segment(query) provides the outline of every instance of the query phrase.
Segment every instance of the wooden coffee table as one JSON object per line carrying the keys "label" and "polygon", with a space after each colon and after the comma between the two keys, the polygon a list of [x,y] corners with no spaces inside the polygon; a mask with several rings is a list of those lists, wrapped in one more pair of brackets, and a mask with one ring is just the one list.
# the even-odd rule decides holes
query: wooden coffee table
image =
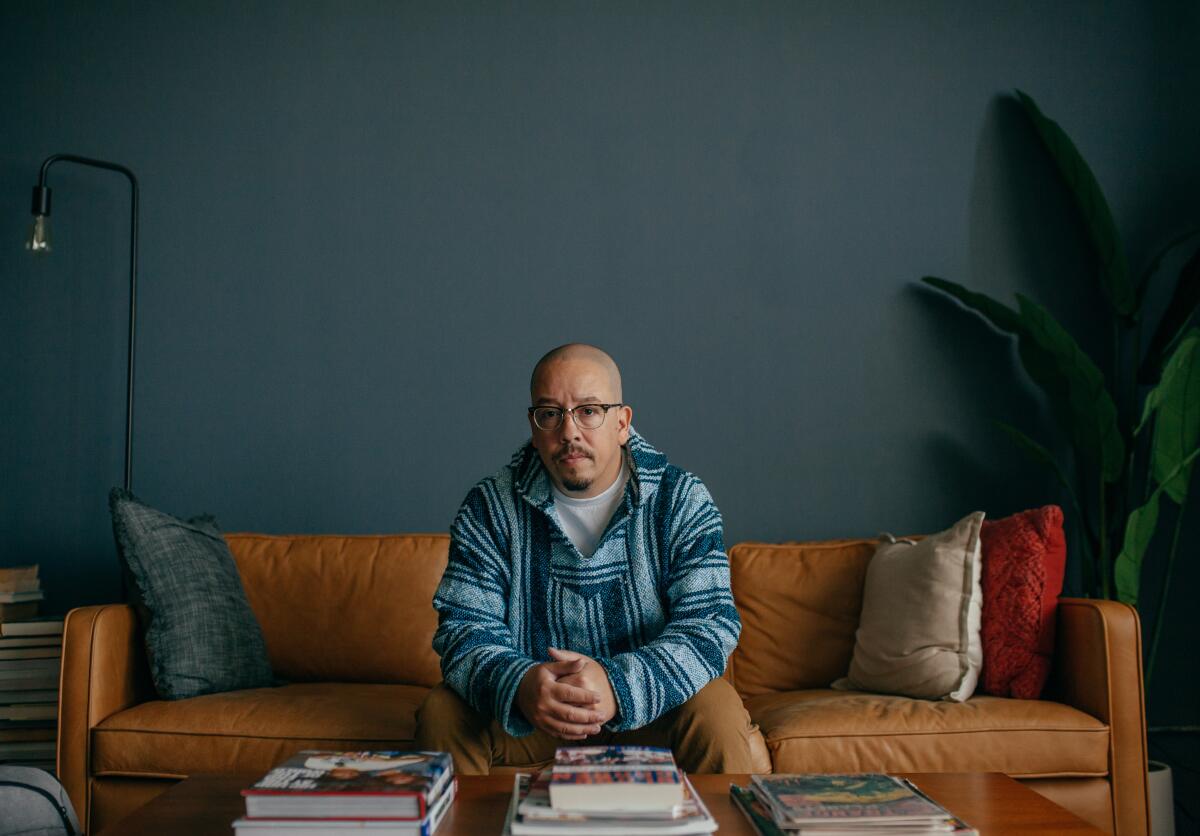
{"label": "wooden coffee table", "polygon": [[[981,836],[1007,836],[1011,834],[1098,834],[1104,833],[1016,781],[1000,773],[913,773],[904,775],[938,802],[978,830]],[[245,811],[240,789],[252,785],[259,775],[197,776],[184,780],[116,824],[105,829],[99,836],[212,836],[232,834],[230,823]],[[512,788],[512,775],[459,776],[458,796],[436,836],[488,836],[502,831]],[[728,793],[730,783],[747,784],[749,775],[695,775],[690,778],[719,824],[720,836],[755,836],[755,830],[732,803]]]}

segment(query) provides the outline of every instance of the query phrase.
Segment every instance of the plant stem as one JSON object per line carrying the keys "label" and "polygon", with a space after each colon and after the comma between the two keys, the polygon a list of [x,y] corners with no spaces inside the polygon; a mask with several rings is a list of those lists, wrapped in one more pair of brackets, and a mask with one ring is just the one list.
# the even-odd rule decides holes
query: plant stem
{"label": "plant stem", "polygon": [[1161,591],[1150,650],[1145,682],[1148,690],[1155,668],[1155,661],[1165,615],[1171,576],[1177,553],[1185,512],[1187,496],[1186,491],[1180,503],[1166,569],[1164,575],[1163,586]]}
{"label": "plant stem", "polygon": [[1118,409],[1118,423],[1121,419],[1120,394],[1122,390],[1120,371],[1121,367],[1120,322],[1118,317],[1114,316],[1111,321],[1111,335],[1112,343],[1111,347],[1112,381],[1112,392],[1116,394],[1116,401]]}
{"label": "plant stem", "polygon": [[1103,472],[1101,472],[1099,479],[1098,512],[1099,510],[1098,529],[1100,540],[1100,563],[1099,570],[1102,587],[1102,597],[1106,599],[1111,598],[1108,546],[1108,522],[1106,517],[1105,498],[1105,482]]}
{"label": "plant stem", "polygon": [[[1138,420],[1141,410],[1137,409],[1138,401],[1138,371],[1140,367],[1140,346],[1142,338],[1142,318],[1139,314],[1136,325],[1136,334],[1133,344],[1133,361],[1132,365],[1133,373],[1130,380],[1130,403],[1133,410],[1131,423]],[[1137,447],[1139,440],[1136,434],[1132,430],[1129,435],[1129,455],[1127,465],[1126,495],[1127,504],[1131,505],[1134,501],[1136,488],[1135,479],[1135,470]]]}

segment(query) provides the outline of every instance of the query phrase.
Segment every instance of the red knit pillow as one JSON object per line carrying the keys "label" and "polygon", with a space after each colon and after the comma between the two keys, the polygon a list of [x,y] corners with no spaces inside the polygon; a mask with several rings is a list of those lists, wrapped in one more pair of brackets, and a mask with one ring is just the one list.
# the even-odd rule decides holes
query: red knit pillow
{"label": "red knit pillow", "polygon": [[989,694],[1025,699],[1038,699],[1049,673],[1054,646],[1055,610],[1063,586],[1066,552],[1062,509],[1054,504],[1017,514],[998,520],[984,522],[981,530],[983,607],[982,624],[983,665],[979,690]]}

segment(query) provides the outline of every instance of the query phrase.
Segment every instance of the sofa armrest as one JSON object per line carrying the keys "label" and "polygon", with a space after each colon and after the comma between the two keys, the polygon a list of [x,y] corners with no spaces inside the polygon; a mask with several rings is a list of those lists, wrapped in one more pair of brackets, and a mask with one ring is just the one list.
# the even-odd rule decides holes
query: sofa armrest
{"label": "sofa armrest", "polygon": [[1143,683],[1141,627],[1137,611],[1128,605],[1108,600],[1064,598],[1059,600],[1054,665],[1047,696],[1076,708],[1108,724],[1110,730],[1109,763],[1115,834],[1149,833],[1146,726]]}
{"label": "sofa armrest", "polygon": [[106,718],[122,710],[156,697],[149,675],[136,614],[133,608],[123,603],[77,608],[68,613],[64,624],[58,726],[57,773],[76,809],[85,816],[91,775],[90,764],[91,729]]}

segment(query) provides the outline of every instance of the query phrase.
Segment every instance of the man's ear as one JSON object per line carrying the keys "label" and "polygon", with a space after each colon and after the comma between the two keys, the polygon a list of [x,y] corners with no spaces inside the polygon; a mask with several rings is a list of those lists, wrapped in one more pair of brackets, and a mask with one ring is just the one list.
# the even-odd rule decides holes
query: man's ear
{"label": "man's ear", "polygon": [[632,408],[627,405],[623,405],[617,408],[618,426],[618,433],[619,443],[623,445],[627,443],[629,438],[632,418]]}

